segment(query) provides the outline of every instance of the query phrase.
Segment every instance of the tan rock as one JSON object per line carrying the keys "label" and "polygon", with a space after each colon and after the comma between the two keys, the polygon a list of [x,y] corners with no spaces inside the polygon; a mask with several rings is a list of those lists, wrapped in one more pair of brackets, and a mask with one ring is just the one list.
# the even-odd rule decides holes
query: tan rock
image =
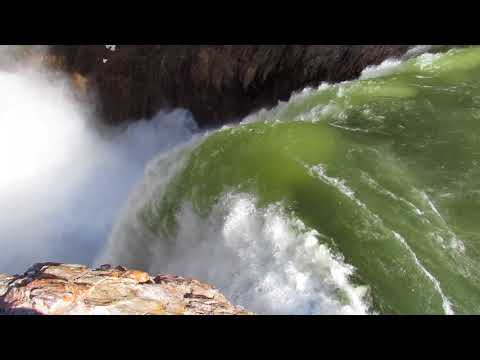
{"label": "tan rock", "polygon": [[240,315],[253,314],[240,307],[232,305],[218,290],[211,286],[198,281],[171,275],[158,275],[152,278],[149,274],[143,271],[103,265],[96,270],[80,265],[48,263],[40,263],[34,265],[23,274],[13,276],[0,274],[0,313],[11,314],[88,315],[100,314],[107,315],[125,315],[129,314],[142,315]]}
{"label": "tan rock", "polygon": [[8,288],[9,283],[13,281],[15,278],[12,276],[4,274],[0,274],[0,296],[2,296],[4,295]]}

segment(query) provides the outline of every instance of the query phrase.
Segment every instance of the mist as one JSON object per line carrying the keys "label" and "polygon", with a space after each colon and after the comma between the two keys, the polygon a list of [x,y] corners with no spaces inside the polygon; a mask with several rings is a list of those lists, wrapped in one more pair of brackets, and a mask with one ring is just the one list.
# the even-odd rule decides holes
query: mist
{"label": "mist", "polygon": [[20,47],[0,46],[0,273],[20,273],[35,262],[52,261],[90,265],[105,246],[106,240],[128,195],[143,175],[145,166],[155,155],[183,141],[188,141],[197,130],[197,126],[189,111],[179,109],[169,112],[160,112],[153,119],[136,121],[123,131],[112,129],[100,135],[91,124],[100,120],[94,118],[92,105],[81,101],[76,97],[70,78],[65,74],[54,72],[40,65],[17,60]]}

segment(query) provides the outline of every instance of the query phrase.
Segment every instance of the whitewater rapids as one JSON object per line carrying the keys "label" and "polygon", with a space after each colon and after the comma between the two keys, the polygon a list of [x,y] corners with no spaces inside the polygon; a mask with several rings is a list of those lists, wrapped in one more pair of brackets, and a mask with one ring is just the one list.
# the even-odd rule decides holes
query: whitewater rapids
{"label": "whitewater rapids", "polygon": [[49,260],[97,265],[107,263],[196,278],[218,287],[231,301],[259,314],[436,314],[480,313],[480,226],[476,218],[480,208],[478,180],[480,173],[480,48],[452,49],[442,54],[426,53],[431,47],[415,47],[403,59],[390,59],[379,66],[366,68],[358,80],[304,89],[272,109],[259,111],[238,124],[201,132],[188,111],[179,109],[130,125],[124,132],[111,129],[101,136],[90,125],[93,114],[72,95],[71,85],[64,75],[18,67],[0,72],[0,161],[3,171],[0,181],[0,210],[9,217],[0,222],[0,271],[14,272],[35,262]]}
{"label": "whitewater rapids", "polygon": [[272,110],[263,110],[247,118],[240,124],[200,134],[150,162],[144,177],[126,203],[110,237],[106,251],[99,261],[124,263],[154,272],[167,272],[200,278],[217,286],[234,302],[262,314],[344,314],[419,313],[450,314],[480,311],[476,298],[480,293],[480,269],[475,240],[480,232],[472,214],[466,215],[462,208],[477,209],[475,177],[480,162],[475,121],[478,117],[477,103],[480,95],[480,49],[473,48],[451,50],[443,54],[423,53],[426,49],[416,49],[401,60],[388,60],[379,66],[366,68],[359,79],[335,85],[323,84],[316,89],[305,89]]}

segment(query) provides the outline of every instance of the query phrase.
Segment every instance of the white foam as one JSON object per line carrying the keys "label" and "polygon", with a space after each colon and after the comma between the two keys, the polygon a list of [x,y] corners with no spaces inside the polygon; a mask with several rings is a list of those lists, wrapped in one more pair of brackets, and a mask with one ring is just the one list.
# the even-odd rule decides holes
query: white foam
{"label": "white foam", "polygon": [[458,251],[463,254],[465,253],[465,247],[464,242],[460,240],[450,228],[448,224],[439,211],[433,202],[430,198],[425,192],[421,191],[420,194],[423,200],[427,203],[430,208],[440,221],[440,222],[446,229],[449,236],[451,240],[448,246],[453,249]]}
{"label": "white foam", "polygon": [[[334,177],[328,176],[325,167],[321,164],[310,167],[304,165],[310,175],[315,177],[319,179],[323,182],[337,189],[341,193],[347,197],[351,200],[361,208],[367,211],[367,206],[356,197],[354,192],[351,188],[347,186],[345,180],[336,178]],[[370,214],[376,218],[379,217],[375,214],[372,213]]]}
{"label": "white foam", "polygon": [[362,171],[362,179],[364,179],[373,189],[395,201],[399,201],[411,208],[414,213],[420,216],[424,216],[424,211],[420,210],[419,208],[409,201],[408,201],[402,197],[396,195],[387,189],[382,186],[378,183],[372,178],[366,172]]}
{"label": "white foam", "polygon": [[[199,217],[189,204],[184,204],[177,216],[179,230],[174,239],[169,240],[158,237],[154,241],[140,242],[141,246],[151,246],[140,251],[152,253],[148,269],[152,273],[162,272],[179,274],[194,277],[215,285],[233,302],[255,312],[263,314],[364,314],[368,311],[365,287],[351,285],[349,278],[355,270],[339,257],[331,253],[327,246],[318,242],[319,233],[309,229],[299,220],[288,215],[280,204],[269,205],[266,209],[258,208],[253,197],[248,194],[224,194],[207,219]],[[136,262],[131,255],[141,239],[131,238],[132,234],[127,234],[130,238],[126,239],[123,246],[119,238],[113,237],[105,260],[116,263]],[[132,221],[132,217],[127,217],[125,226]],[[339,299],[339,293],[346,299],[342,303]],[[122,237],[123,231],[117,234]]]}
{"label": "white foam", "polygon": [[406,60],[411,58],[416,57],[431,50],[432,50],[433,46],[431,45],[416,45],[408,50],[402,57],[402,59]]}
{"label": "white foam", "polygon": [[447,297],[444,294],[439,282],[421,263],[415,253],[410,247],[406,241],[398,232],[392,231],[396,239],[400,241],[405,247],[413,258],[416,264],[427,277],[433,284],[435,288],[441,297],[442,301],[442,306],[444,311],[446,315],[454,315],[454,311],[453,311],[451,303]]}
{"label": "white foam", "polygon": [[[347,186],[343,180],[328,176],[324,167],[319,165],[310,168],[310,172],[314,174],[326,183],[336,188],[343,194],[355,202],[359,206],[368,212],[372,216],[383,224],[383,221],[375,214],[370,212],[365,204],[364,204],[355,197],[354,191]],[[444,295],[439,282],[421,263],[415,253],[410,247],[404,238],[398,233],[392,230],[391,230],[395,238],[401,242],[410,254],[418,267],[427,277],[433,284],[442,299],[442,304],[445,314],[449,315],[454,314],[451,304],[447,297]],[[440,215],[430,200],[429,204],[438,216]],[[422,212],[412,204],[411,204],[417,212]],[[388,195],[394,195],[388,191]]]}
{"label": "white foam", "polygon": [[335,187],[342,193],[349,198],[353,200],[355,199],[355,194],[353,190],[347,186],[344,180],[335,178],[336,177],[331,177],[326,174],[326,171],[324,166],[320,164],[313,166],[309,169],[311,174],[314,174],[326,183]]}
{"label": "white foam", "polygon": [[369,66],[363,70],[360,76],[360,80],[362,80],[380,77],[388,75],[392,73],[402,64],[402,60],[396,59],[388,59],[384,61],[379,65],[375,65]]}
{"label": "white foam", "polygon": [[445,54],[438,53],[434,54],[430,53],[426,53],[417,57],[416,60],[415,64],[418,66],[421,71],[434,71],[438,69],[438,65],[436,65],[436,61],[441,58]]}
{"label": "white foam", "polygon": [[[124,132],[108,134],[110,139],[100,137],[98,133],[89,127],[90,109],[74,97],[68,78],[41,68],[18,62],[6,70],[0,70],[0,212],[2,216],[0,223],[0,272],[13,273],[22,271],[35,262],[52,261],[89,264],[102,248],[119,210],[137,181],[143,176],[145,164],[158,153],[180,142],[190,139],[196,130],[196,125],[188,111],[177,110],[171,113],[160,113],[151,121],[140,121],[128,127]],[[10,60],[13,49],[0,47],[0,55]]]}

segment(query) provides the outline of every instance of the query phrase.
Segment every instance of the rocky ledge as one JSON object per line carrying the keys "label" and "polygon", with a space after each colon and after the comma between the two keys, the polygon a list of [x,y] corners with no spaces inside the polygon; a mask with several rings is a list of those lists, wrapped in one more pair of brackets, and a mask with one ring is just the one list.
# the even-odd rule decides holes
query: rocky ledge
{"label": "rocky ledge", "polygon": [[85,266],[53,263],[37,263],[30,268],[22,275],[11,275],[0,274],[0,313],[5,314],[71,315],[244,315],[253,314],[240,307],[233,305],[214,287],[196,280],[170,275],[159,275],[152,277],[144,271],[127,269],[121,266],[115,267],[104,265],[96,269],[91,269]]}

